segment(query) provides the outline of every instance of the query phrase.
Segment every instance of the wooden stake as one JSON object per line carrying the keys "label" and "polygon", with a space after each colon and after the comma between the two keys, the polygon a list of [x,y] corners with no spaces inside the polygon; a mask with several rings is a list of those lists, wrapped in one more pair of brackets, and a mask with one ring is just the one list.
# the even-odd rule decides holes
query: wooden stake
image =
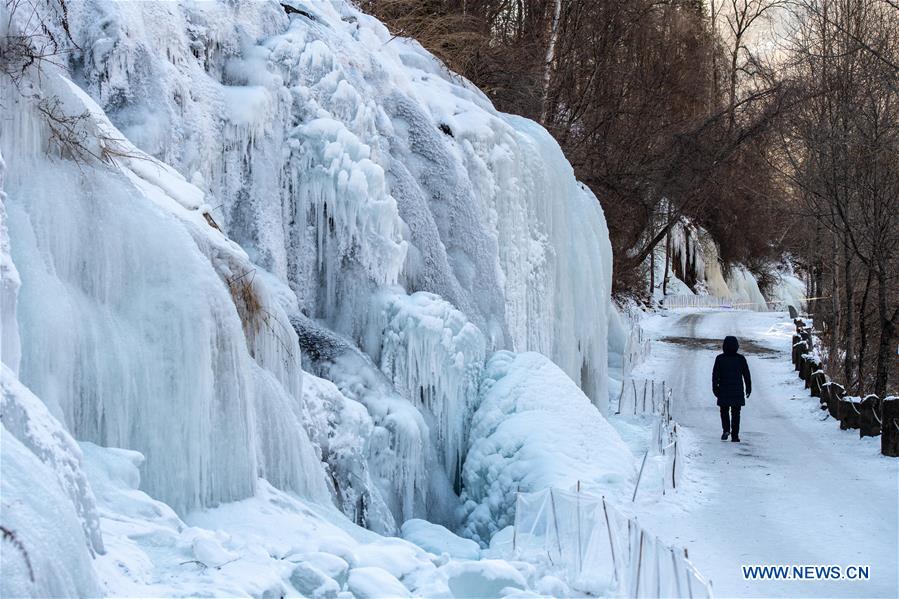
{"label": "wooden stake", "polygon": [[648,451],[645,451],[644,457],[642,461],[640,470],[638,474],[638,478],[636,482],[635,487],[632,498],[632,502],[635,502],[635,500],[643,470],[645,466],[646,460],[648,455]]}
{"label": "wooden stake", "polygon": [[562,555],[560,538],[558,526],[558,522],[556,509],[554,499],[553,489],[550,487],[550,492],[551,504],[553,515],[554,524],[556,532],[557,545],[559,553],[560,559]]}
{"label": "wooden stake", "polygon": [[582,561],[581,516],[580,487],[582,483],[578,479],[577,484],[577,523],[578,545],[578,573],[582,572],[583,566]]}
{"label": "wooden stake", "polygon": [[644,530],[640,529],[640,538],[639,547],[637,568],[636,575],[636,583],[634,593],[634,598],[639,597],[640,580],[643,552]]}
{"label": "wooden stake", "polygon": [[616,581],[618,578],[618,571],[617,562],[615,554],[614,544],[607,508],[605,499],[603,496],[602,502],[606,524],[607,524],[607,530],[609,538],[611,555],[613,564],[613,571]]}

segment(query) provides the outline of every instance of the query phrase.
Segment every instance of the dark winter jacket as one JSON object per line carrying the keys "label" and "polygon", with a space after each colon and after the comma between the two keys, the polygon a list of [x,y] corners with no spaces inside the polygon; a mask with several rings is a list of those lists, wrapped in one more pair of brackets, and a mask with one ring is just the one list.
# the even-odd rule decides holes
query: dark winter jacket
{"label": "dark winter jacket", "polygon": [[749,396],[751,392],[751,378],[747,362],[744,356],[738,353],[739,345],[738,340],[732,336],[727,336],[723,343],[723,353],[716,357],[712,375],[713,392],[716,398],[718,406],[745,406],[744,387],[745,381],[745,396]]}

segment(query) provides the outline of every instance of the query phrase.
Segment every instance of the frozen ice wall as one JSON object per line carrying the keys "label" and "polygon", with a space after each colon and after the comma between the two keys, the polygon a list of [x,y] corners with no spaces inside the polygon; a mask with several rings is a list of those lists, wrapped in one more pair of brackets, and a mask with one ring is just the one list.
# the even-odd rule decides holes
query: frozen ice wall
{"label": "frozen ice wall", "polygon": [[[0,134],[0,147],[10,167],[3,181],[11,254],[21,279],[17,311],[13,310],[18,281],[13,266],[2,270],[3,358],[77,440],[142,452],[140,488],[180,512],[250,497],[259,487],[258,478],[316,501],[332,501],[358,523],[388,534],[409,517],[424,516],[454,526],[471,419],[478,405],[485,361],[496,350],[544,353],[601,410],[606,404],[611,249],[600,203],[580,184],[552,136],[531,121],[498,113],[480,91],[447,70],[415,42],[391,36],[384,26],[343,1],[284,1],[296,9],[289,15],[280,2],[116,2],[88,0],[69,4],[65,32],[57,13],[47,17],[63,44],[72,38],[67,68],[32,83],[37,94],[4,97],[11,116]],[[56,98],[89,152],[79,157],[58,147],[34,110],[43,97]],[[13,332],[7,321],[19,321],[21,360]]]}
{"label": "frozen ice wall", "polygon": [[[717,243],[707,231],[686,220],[675,225],[671,230],[671,252],[679,270],[675,270],[693,285],[693,289],[684,289],[682,283],[673,276],[674,284],[669,286],[669,293],[678,294],[706,293],[723,298],[731,298],[743,308],[761,310],[766,308],[766,299],[759,287],[757,278],[744,265],[735,265],[725,269],[722,264]],[[664,255],[660,250],[657,255],[656,266],[657,281],[661,279],[664,267]],[[788,291],[779,291],[783,285],[774,290],[773,297]]]}
{"label": "frozen ice wall", "polygon": [[170,163],[208,192],[216,221],[261,265],[292,286],[302,312],[362,345],[380,309],[370,298],[397,283],[409,294],[422,291],[439,295],[482,332],[486,349],[536,350],[551,356],[600,407],[606,399],[605,341],[612,255],[599,203],[577,181],[557,145],[543,129],[527,120],[499,115],[477,89],[449,72],[415,42],[391,36],[384,26],[344,2],[292,2],[299,11],[289,15],[276,3],[85,3],[70,12],[75,37],[90,49],[75,66],[80,81],[128,137],[145,150]]}
{"label": "frozen ice wall", "polygon": [[13,373],[17,373],[20,359],[20,341],[16,317],[17,295],[20,284],[18,272],[12,260],[7,224],[6,205],[6,195],[3,190],[6,173],[6,165],[3,159],[2,151],[0,151],[0,362],[11,369]]}
{"label": "frozen ice wall", "polygon": [[[9,110],[0,141],[10,169],[4,185],[12,256],[21,277],[17,319],[22,340],[21,379],[77,439],[142,451],[146,458],[142,474],[142,488],[181,511],[251,496],[259,475],[278,486],[314,498],[327,499],[319,458],[302,426],[300,350],[286,314],[261,282],[252,277],[255,268],[241,249],[224,237],[203,214],[203,194],[170,169],[138,151],[108,122],[99,107],[60,73],[44,72],[40,92],[58,100],[59,115],[70,120],[87,153],[76,160],[46,141],[54,139],[35,110],[41,96],[10,93],[4,99]],[[45,141],[30,146],[20,143],[31,138]]]}
{"label": "frozen ice wall", "polygon": [[770,299],[778,302],[785,306],[791,305],[798,311],[804,311],[806,304],[805,299],[807,295],[805,283],[794,271],[791,265],[788,264],[775,270],[775,282],[770,292]]}
{"label": "frozen ice wall", "polygon": [[85,542],[85,537],[72,504],[60,488],[52,468],[43,462],[0,423],[0,451],[3,457],[3,475],[0,479],[0,492],[4,501],[2,552],[3,558],[0,562],[0,594],[6,597],[93,597],[101,594]]}

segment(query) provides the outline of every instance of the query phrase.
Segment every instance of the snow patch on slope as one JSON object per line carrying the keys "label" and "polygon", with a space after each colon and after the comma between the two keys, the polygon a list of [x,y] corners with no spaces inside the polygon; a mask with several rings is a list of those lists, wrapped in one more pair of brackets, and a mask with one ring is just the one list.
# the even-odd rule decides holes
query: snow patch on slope
{"label": "snow patch on slope", "polygon": [[6,365],[0,365],[0,412],[6,434],[11,434],[55,473],[60,488],[66,493],[80,520],[88,545],[93,552],[104,553],[104,548],[93,493],[82,470],[81,452],[77,444],[54,417],[48,412],[45,405],[17,380],[13,372]]}
{"label": "snow patch on slope", "polygon": [[0,562],[0,594],[7,597],[92,597],[101,595],[81,522],[69,496],[60,488],[58,475],[49,464],[43,462],[14,436],[4,425],[0,425],[0,449],[2,453],[3,475],[0,479],[0,493],[3,503],[2,518],[3,536],[0,540],[3,558]]}
{"label": "snow patch on slope", "polygon": [[463,529],[466,535],[486,545],[495,532],[513,523],[516,493],[542,490],[551,487],[574,488],[580,480],[584,488],[614,497],[634,476],[634,458],[613,428],[568,377],[544,356],[534,353],[517,354],[501,351],[493,355],[487,364],[479,406],[472,423],[471,443],[463,472],[463,498],[466,517]]}

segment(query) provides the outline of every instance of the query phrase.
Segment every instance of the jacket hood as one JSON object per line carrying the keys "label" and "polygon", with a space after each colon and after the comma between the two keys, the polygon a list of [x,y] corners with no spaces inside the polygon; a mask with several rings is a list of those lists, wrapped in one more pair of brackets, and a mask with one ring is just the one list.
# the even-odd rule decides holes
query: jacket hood
{"label": "jacket hood", "polygon": [[739,342],[735,336],[726,336],[723,342],[723,353],[730,355],[736,354],[739,348]]}

